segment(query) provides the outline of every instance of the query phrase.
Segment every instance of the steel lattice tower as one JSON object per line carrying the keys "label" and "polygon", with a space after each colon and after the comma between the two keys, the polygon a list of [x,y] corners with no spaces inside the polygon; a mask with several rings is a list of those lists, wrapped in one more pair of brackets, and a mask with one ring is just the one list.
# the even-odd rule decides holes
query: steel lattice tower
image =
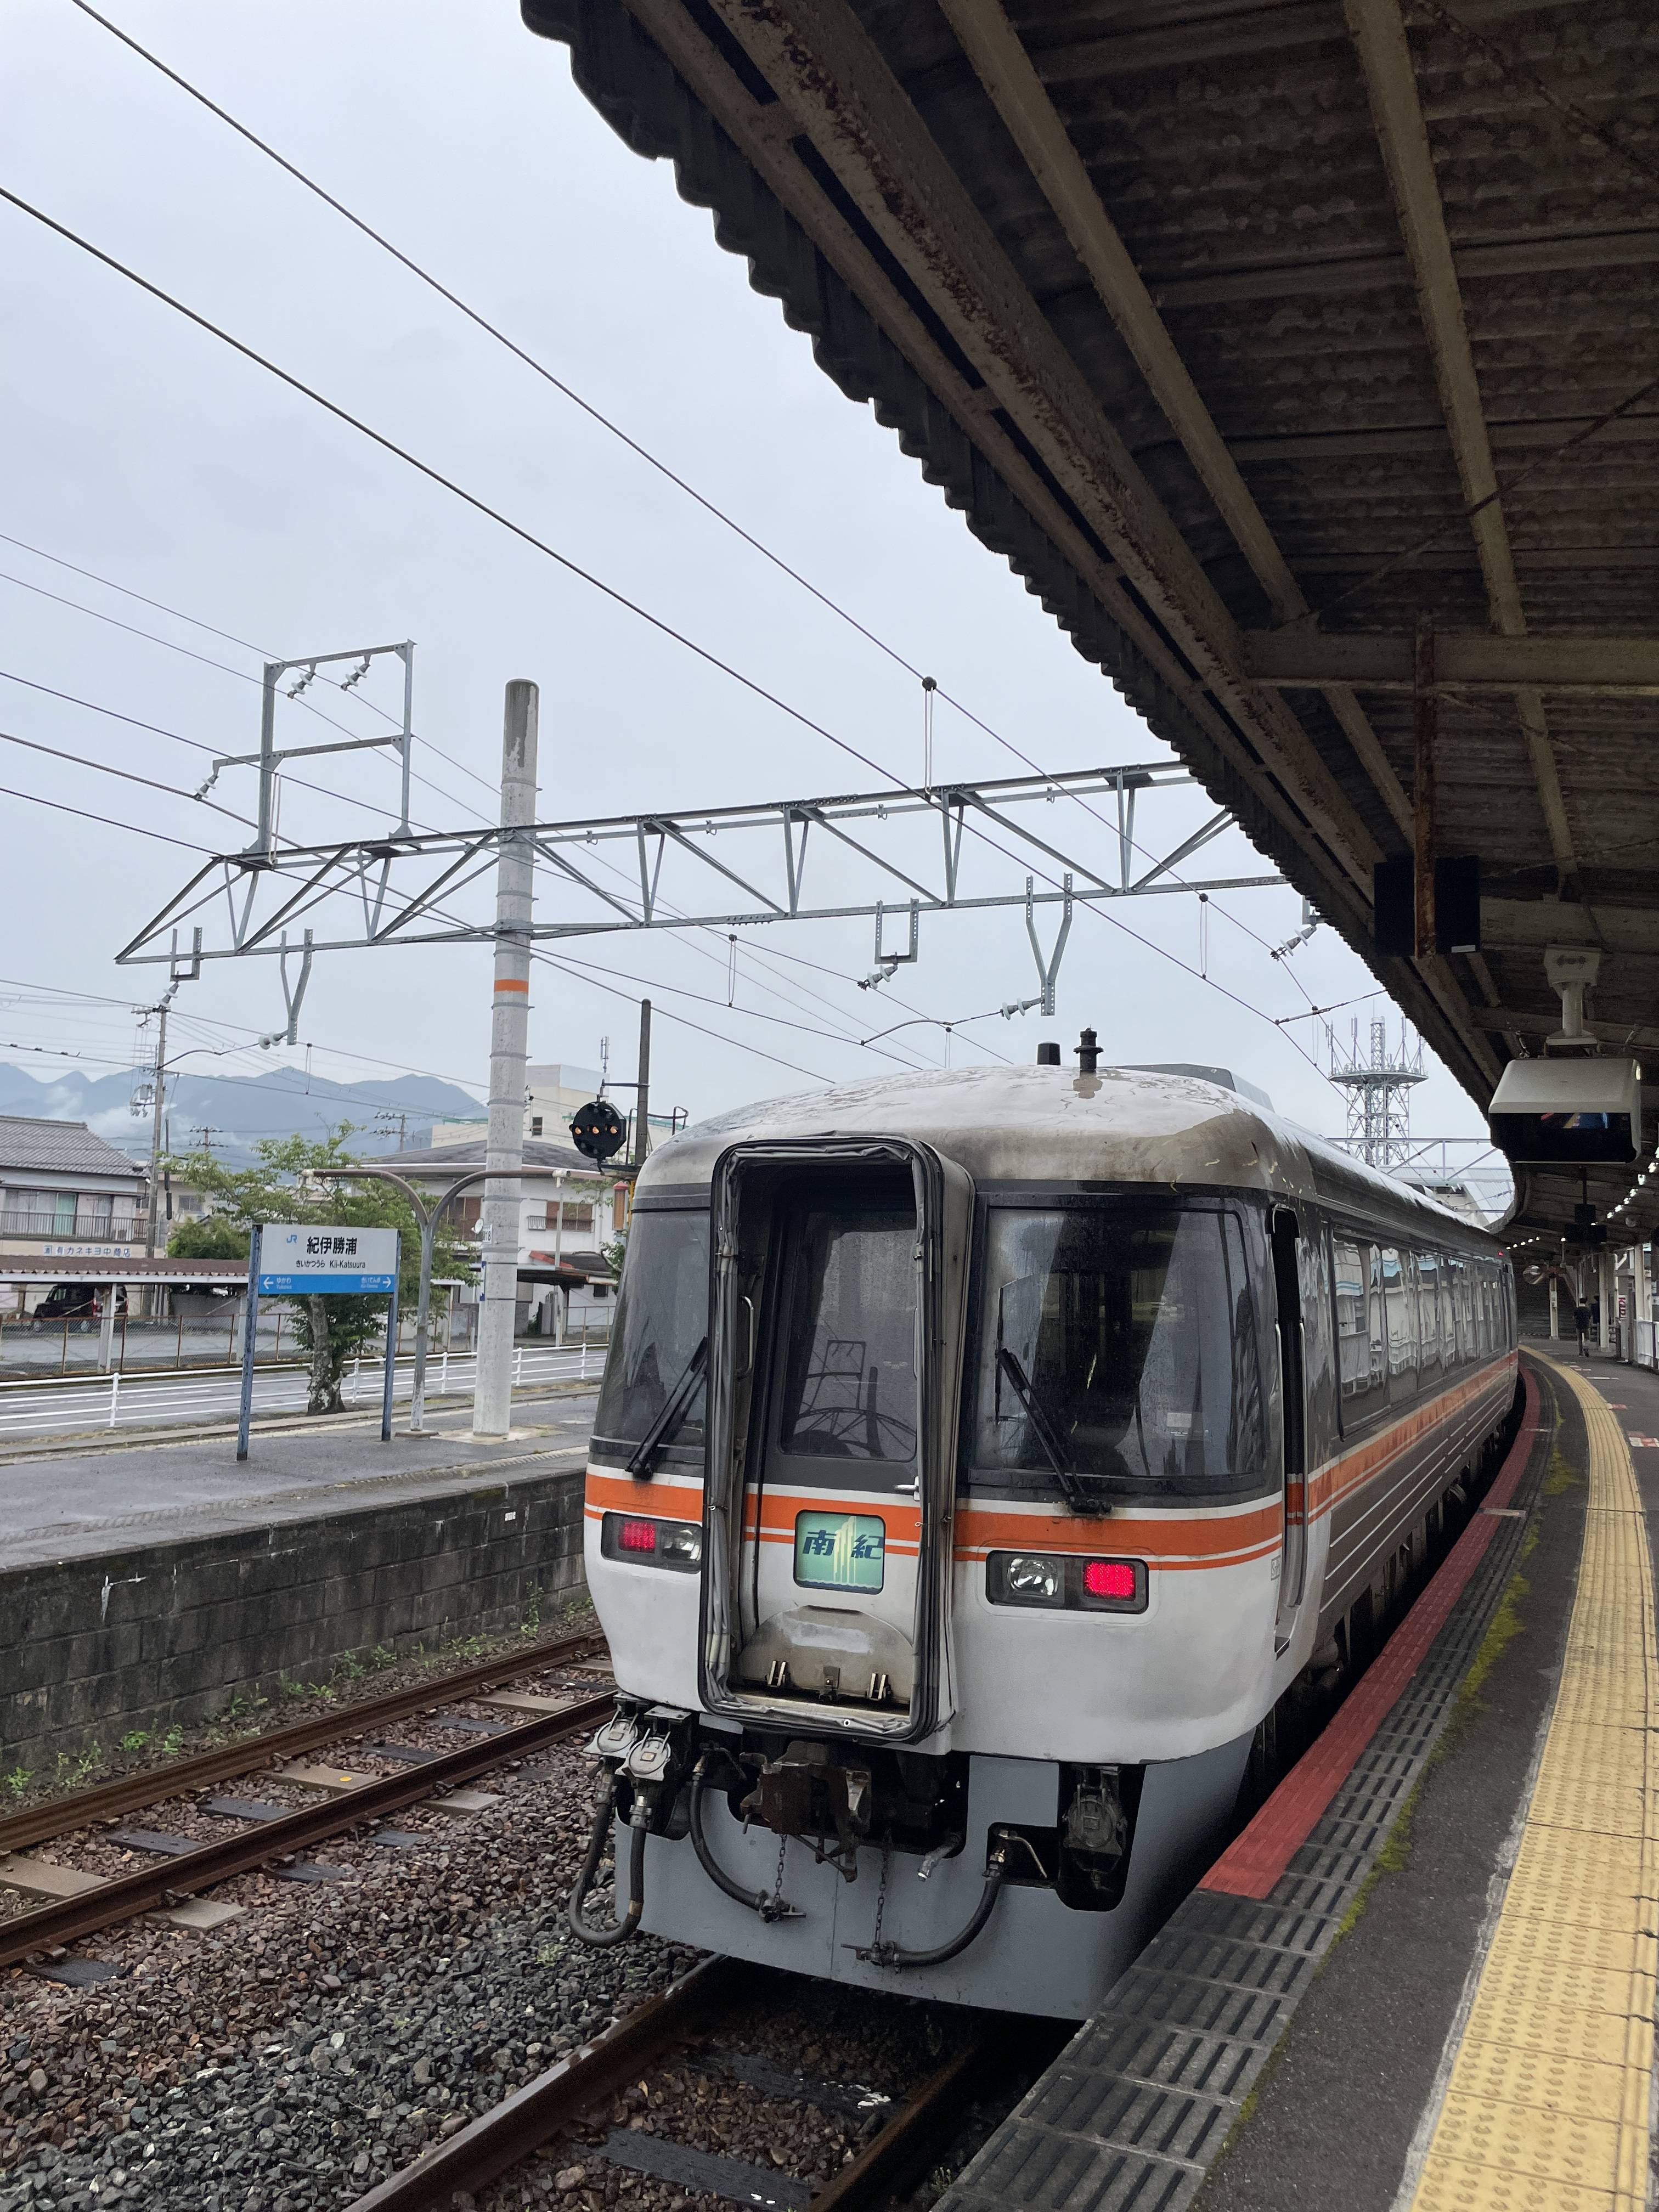
{"label": "steel lattice tower", "polygon": [[1402,1021],[1397,1054],[1389,1055],[1386,1020],[1379,1016],[1370,1022],[1369,1059],[1362,1059],[1358,1021],[1352,1023],[1350,1055],[1345,1060],[1339,1054],[1334,1031],[1328,1030],[1331,1051],[1331,1079],[1347,1093],[1347,1139],[1367,1164],[1388,1172],[1402,1161],[1410,1148],[1410,1089],[1426,1079],[1421,1039],[1412,1042]]}

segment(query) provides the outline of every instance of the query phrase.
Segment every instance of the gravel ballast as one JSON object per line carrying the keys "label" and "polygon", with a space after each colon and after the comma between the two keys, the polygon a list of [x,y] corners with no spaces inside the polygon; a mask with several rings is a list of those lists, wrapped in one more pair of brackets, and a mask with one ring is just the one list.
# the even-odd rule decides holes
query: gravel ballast
{"label": "gravel ballast", "polygon": [[423,1838],[414,1849],[383,1849],[360,1837],[326,1844],[318,1856],[348,1867],[348,1880],[314,1886],[249,1875],[224,1891],[253,1909],[211,1935],[138,1922],[76,1946],[76,1955],[116,1960],[120,1978],[76,1988],[15,1972],[0,1990],[0,2212],[131,2205],[216,2212],[301,2212],[343,2205],[541,2070],[691,1964],[692,1954],[641,1937],[622,1952],[592,1952],[568,1933],[562,1909],[586,1837],[594,1771],[578,1753],[559,1749],[503,1778],[501,1805],[463,1820],[415,1808],[395,1825]]}

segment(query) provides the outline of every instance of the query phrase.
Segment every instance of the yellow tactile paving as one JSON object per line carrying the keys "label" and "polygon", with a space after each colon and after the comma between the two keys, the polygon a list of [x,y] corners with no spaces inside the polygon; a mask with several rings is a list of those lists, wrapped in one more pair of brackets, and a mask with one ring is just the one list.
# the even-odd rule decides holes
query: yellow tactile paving
{"label": "yellow tactile paving", "polygon": [[1480,2164],[1449,2157],[1426,2172],[1413,2202],[1413,2212],[1491,2212],[1500,2205],[1504,2212],[1613,2212],[1616,2200],[1610,2193],[1599,2190],[1572,2187],[1547,2178],[1497,2175]]}
{"label": "yellow tactile paving", "polygon": [[1646,2206],[1656,1984],[1659,1973],[1659,1754],[1652,1730],[1659,1718],[1659,1651],[1645,1522],[1624,1435],[1604,1399],[1586,1382],[1550,1362],[1580,1403],[1589,1437],[1589,1493],[1583,1551],[1558,1690],[1517,1856],[1412,2203],[1413,2212],[1632,2212]]}

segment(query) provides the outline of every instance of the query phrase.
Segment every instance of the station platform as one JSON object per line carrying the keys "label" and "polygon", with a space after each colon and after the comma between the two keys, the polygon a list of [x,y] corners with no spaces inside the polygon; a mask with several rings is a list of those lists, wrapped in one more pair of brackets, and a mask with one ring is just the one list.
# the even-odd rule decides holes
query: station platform
{"label": "station platform", "polygon": [[427,1435],[410,1436],[403,1408],[390,1440],[380,1439],[378,1415],[255,1426],[249,1460],[236,1462],[234,1425],[181,1438],[142,1434],[105,1441],[93,1435],[33,1459],[20,1454],[0,1469],[0,1577],[25,1566],[128,1552],[133,1546],[256,1528],[366,1506],[441,1496],[479,1478],[509,1483],[584,1462],[596,1398],[588,1391],[517,1401],[510,1438],[484,1443],[468,1434],[470,1413],[459,1409],[428,1414]]}
{"label": "station platform", "polygon": [[1470,1524],[1325,1732],[939,2202],[939,2212],[991,2212],[991,2207],[1131,2212],[1635,2212],[1652,2201],[1656,1964],[1659,1964],[1659,1651],[1655,1632],[1653,1526],[1659,1503],[1659,1377],[1605,1360],[1565,1358],[1523,1351],[1526,1407],[1514,1446]]}

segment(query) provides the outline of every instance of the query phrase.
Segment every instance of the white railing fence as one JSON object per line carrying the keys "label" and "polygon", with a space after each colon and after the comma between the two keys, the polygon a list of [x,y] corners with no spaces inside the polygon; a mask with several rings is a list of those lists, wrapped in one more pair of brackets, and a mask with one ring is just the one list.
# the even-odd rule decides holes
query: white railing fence
{"label": "white railing fence", "polygon": [[[118,1371],[74,1383],[57,1380],[0,1383],[0,1438],[145,1423],[208,1422],[235,1415],[241,1382],[234,1370],[174,1376]],[[560,1348],[526,1346],[514,1348],[514,1390],[553,1382],[597,1381],[603,1369],[605,1346],[598,1342]],[[263,1364],[255,1370],[255,1413],[303,1411],[309,1395],[307,1368]],[[470,1393],[476,1382],[477,1354],[445,1350],[428,1358],[426,1382],[428,1401],[453,1393]],[[342,1395],[348,1407],[380,1404],[384,1385],[384,1361],[372,1358],[353,1361],[342,1378]],[[413,1360],[404,1358],[393,1366],[393,1398],[407,1401],[412,1393]]]}

